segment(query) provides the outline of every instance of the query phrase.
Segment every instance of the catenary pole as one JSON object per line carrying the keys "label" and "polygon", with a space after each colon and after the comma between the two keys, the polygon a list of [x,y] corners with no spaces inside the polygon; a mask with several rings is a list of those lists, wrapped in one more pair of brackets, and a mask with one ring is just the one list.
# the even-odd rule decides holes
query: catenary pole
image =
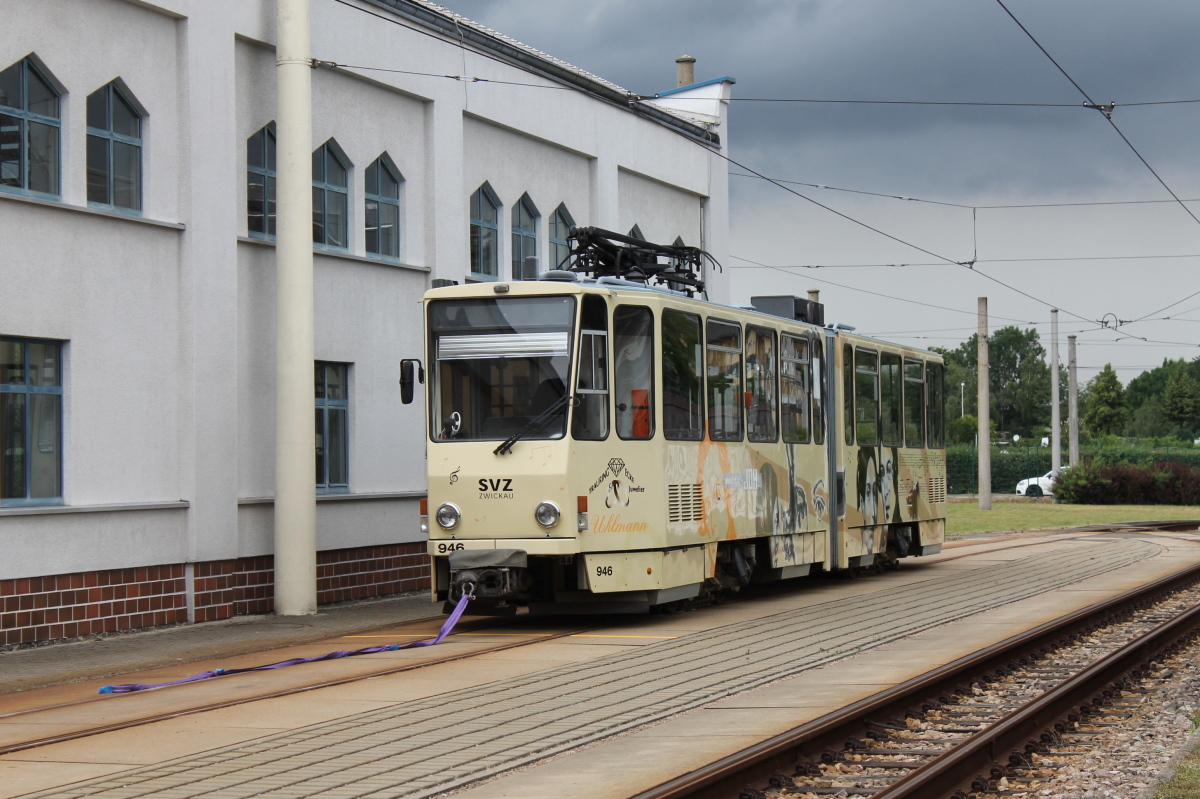
{"label": "catenary pole", "polygon": [[1075,334],[1069,334],[1068,339],[1068,388],[1069,438],[1069,463],[1073,468],[1079,460],[1079,425],[1076,338]]}
{"label": "catenary pole", "polygon": [[991,510],[991,469],[989,360],[988,339],[988,320],[987,297],[979,297],[978,302],[978,341],[977,345],[978,379],[978,440],[978,493],[979,509],[984,510]]}
{"label": "catenary pole", "polygon": [[274,546],[275,612],[281,615],[307,615],[316,613],[315,440],[313,421],[314,353],[312,216],[310,10],[308,0],[277,0],[277,39],[276,56],[277,104],[276,118],[277,134],[276,339],[276,408]]}
{"label": "catenary pole", "polygon": [[1058,339],[1058,309],[1051,309],[1051,346],[1050,350],[1051,360],[1051,431],[1052,469],[1056,474],[1061,468],[1061,428]]}

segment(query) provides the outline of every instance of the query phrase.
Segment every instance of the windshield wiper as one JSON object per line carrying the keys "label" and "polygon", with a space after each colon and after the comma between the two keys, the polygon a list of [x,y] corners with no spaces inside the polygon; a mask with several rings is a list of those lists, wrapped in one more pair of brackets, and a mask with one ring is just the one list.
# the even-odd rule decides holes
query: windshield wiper
{"label": "windshield wiper", "polygon": [[526,425],[503,442],[494,450],[494,454],[498,455],[507,454],[516,442],[536,427],[544,423],[568,405],[576,403],[576,398],[569,394],[565,394],[554,402],[541,413],[529,421]]}

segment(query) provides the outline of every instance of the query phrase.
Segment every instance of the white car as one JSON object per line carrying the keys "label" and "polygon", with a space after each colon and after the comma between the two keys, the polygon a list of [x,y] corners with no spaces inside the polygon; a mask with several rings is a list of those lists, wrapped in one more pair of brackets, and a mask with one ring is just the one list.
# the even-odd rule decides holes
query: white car
{"label": "white car", "polygon": [[1020,481],[1016,487],[1016,494],[1034,498],[1053,495],[1053,485],[1056,475],[1054,471],[1051,471],[1042,476],[1030,478]]}

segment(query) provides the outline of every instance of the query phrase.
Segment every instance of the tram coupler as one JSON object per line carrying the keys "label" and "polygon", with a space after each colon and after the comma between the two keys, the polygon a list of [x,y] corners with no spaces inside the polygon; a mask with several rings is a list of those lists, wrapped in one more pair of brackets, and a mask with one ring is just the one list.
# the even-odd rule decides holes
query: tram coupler
{"label": "tram coupler", "polygon": [[463,550],[454,552],[449,555],[450,580],[447,607],[451,607],[465,594],[470,594],[476,602],[486,606],[492,612],[504,612],[509,608],[515,613],[517,598],[528,592],[532,579],[528,569],[527,554],[524,550],[510,549],[490,550]]}

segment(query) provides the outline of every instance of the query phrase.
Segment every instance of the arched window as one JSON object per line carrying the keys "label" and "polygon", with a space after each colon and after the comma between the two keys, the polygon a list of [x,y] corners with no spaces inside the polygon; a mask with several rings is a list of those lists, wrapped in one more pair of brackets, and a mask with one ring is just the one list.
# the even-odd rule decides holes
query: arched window
{"label": "arched window", "polygon": [[247,140],[247,211],[248,231],[251,237],[274,238],[276,231],[276,138],[274,122],[270,122]]}
{"label": "arched window", "polygon": [[474,276],[494,279],[498,277],[498,223],[500,203],[490,185],[486,182],[472,194],[470,201],[470,246],[471,272]]}
{"label": "arched window", "polygon": [[631,238],[637,239],[641,241],[647,241],[641,230],[639,226],[636,223],[630,230],[628,234]]}
{"label": "arched window", "polygon": [[0,72],[0,187],[13,190],[57,197],[60,193],[59,167],[60,149],[60,127],[59,92],[49,74],[39,67],[32,57],[27,57]]}
{"label": "arched window", "polygon": [[385,152],[367,167],[365,178],[365,217],[366,251],[371,254],[398,259],[400,255],[400,185],[403,179],[391,158]]}
{"label": "arched window", "polygon": [[568,258],[570,250],[569,241],[569,234],[575,223],[564,203],[560,204],[551,217],[549,234],[550,254],[550,262],[547,266],[551,269],[566,269],[568,265]]}
{"label": "arched window", "polygon": [[142,211],[142,120],[145,114],[123,83],[118,79],[90,94],[87,99],[87,194],[89,204],[130,211]]}
{"label": "arched window", "polygon": [[348,173],[351,163],[334,139],[330,139],[313,152],[313,240],[315,244],[338,249],[346,249],[348,244]]}
{"label": "arched window", "polygon": [[537,278],[538,271],[537,252],[537,224],[538,212],[526,193],[514,206],[512,212],[512,276],[514,280],[532,280]]}

